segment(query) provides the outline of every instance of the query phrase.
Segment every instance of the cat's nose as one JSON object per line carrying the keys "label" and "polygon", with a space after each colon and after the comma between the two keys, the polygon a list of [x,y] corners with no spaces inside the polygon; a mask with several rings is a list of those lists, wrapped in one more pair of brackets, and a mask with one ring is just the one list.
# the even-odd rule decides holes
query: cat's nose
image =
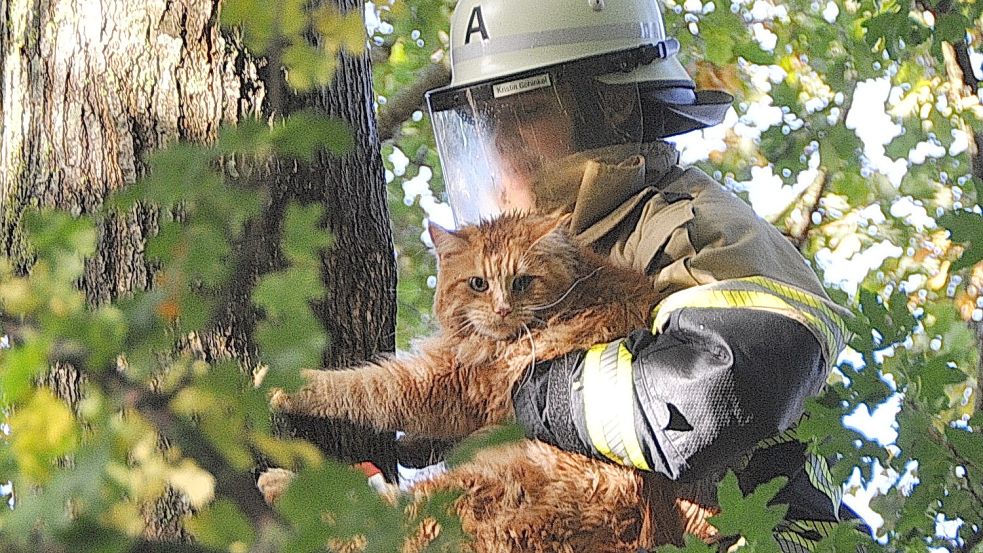
{"label": "cat's nose", "polygon": [[499,305],[495,306],[494,311],[497,314],[502,317],[504,317],[511,313],[512,309],[510,305],[504,304],[506,305]]}

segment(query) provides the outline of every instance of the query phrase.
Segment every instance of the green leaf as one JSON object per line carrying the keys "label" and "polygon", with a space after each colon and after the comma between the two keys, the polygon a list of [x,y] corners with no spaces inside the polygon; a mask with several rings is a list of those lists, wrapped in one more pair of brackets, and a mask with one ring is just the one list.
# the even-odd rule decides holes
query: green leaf
{"label": "green leaf", "polygon": [[968,211],[952,211],[937,219],[939,225],[949,230],[953,241],[960,243],[968,243],[964,253],[952,264],[952,270],[956,271],[973,266],[983,260],[983,215]]}
{"label": "green leaf", "polygon": [[779,477],[759,486],[750,495],[744,496],[734,472],[730,471],[718,485],[718,497],[721,513],[708,519],[720,532],[721,536],[742,536],[754,547],[754,551],[761,553],[780,553],[780,549],[773,535],[775,528],[783,519],[788,509],[788,505],[772,505],[768,504],[788,481],[787,477]]}
{"label": "green leaf", "polygon": [[115,369],[115,358],[122,353],[124,340],[127,333],[127,327],[123,312],[110,304],[99,308],[86,318],[81,328],[81,342],[86,347],[88,355],[85,361],[86,368],[93,371],[100,371],[108,369]]}
{"label": "green leaf", "polygon": [[659,546],[655,549],[655,553],[715,553],[719,551],[718,547],[706,544],[701,540],[692,535],[684,535],[684,545],[682,548],[672,545]]}
{"label": "green leaf", "polygon": [[189,277],[200,280],[207,286],[216,286],[225,280],[230,273],[231,267],[229,261],[230,245],[227,237],[221,230],[212,225],[206,224],[194,224],[187,230],[183,246],[186,250],[186,268]]}
{"label": "green leaf", "polygon": [[748,32],[744,24],[736,14],[724,9],[718,9],[702,17],[699,26],[699,35],[703,40],[706,46],[706,59],[719,66],[725,66],[731,63],[735,57],[735,48],[738,40],[748,40],[747,36]]}
{"label": "green leaf", "polygon": [[911,372],[917,379],[919,383],[918,390],[918,395],[920,399],[930,405],[946,409],[949,405],[948,395],[944,392],[947,386],[965,381],[965,376],[960,370],[950,367],[948,359],[933,357],[918,366],[912,368]]}
{"label": "green leaf", "polygon": [[95,251],[95,228],[93,220],[89,217],[76,217],[64,211],[52,210],[28,210],[24,215],[25,226],[33,244],[40,252],[56,251],[82,257],[91,256]]}
{"label": "green leaf", "polygon": [[34,378],[48,369],[48,353],[51,345],[44,337],[31,333],[24,337],[23,342],[9,349],[0,350],[0,392],[4,404],[8,405],[20,402],[32,387]]}
{"label": "green leaf", "polygon": [[352,148],[354,143],[351,131],[345,123],[338,119],[326,118],[311,111],[301,111],[290,116],[280,125],[273,128],[271,132],[272,144],[277,152],[302,159],[308,161],[312,161],[316,149],[323,148],[333,154],[338,155],[344,154]]}
{"label": "green leaf", "polygon": [[65,530],[57,533],[58,539],[72,551],[80,553],[120,553],[131,550],[130,538],[114,529],[105,527],[88,516],[75,521]]}
{"label": "green leaf", "polygon": [[[216,150],[220,153],[225,155],[236,154],[244,154],[248,153],[259,156],[268,153],[271,147],[269,126],[260,120],[253,118],[245,118],[238,121],[235,126],[223,126],[215,145]],[[225,5],[223,5],[223,13],[225,10]]]}
{"label": "green leaf", "polygon": [[775,55],[762,49],[757,42],[750,41],[738,42],[733,49],[734,54],[743,58],[752,63],[760,65],[769,65],[775,63]]}
{"label": "green leaf", "polygon": [[324,207],[316,204],[304,206],[293,204],[287,210],[284,221],[284,229],[283,246],[285,255],[293,265],[307,265],[320,268],[320,252],[331,245],[331,235],[321,224],[324,219]]}
{"label": "green leaf", "polygon": [[[107,501],[118,500],[104,488],[105,477],[104,470],[109,461],[110,446],[105,440],[94,440],[76,454],[71,468],[59,468],[47,483],[43,493],[22,493],[17,495],[17,508],[12,510],[0,509],[0,534],[6,540],[20,541],[31,537],[39,527],[49,532],[59,532],[69,527],[73,521],[66,506],[71,500],[77,509],[74,515],[78,517],[90,513],[99,513]],[[29,489],[28,482],[15,480],[15,490],[19,485],[25,490]]]}
{"label": "green leaf", "polygon": [[277,505],[280,512],[293,526],[295,534],[282,550],[301,553],[321,551],[329,538],[346,540],[360,534],[368,539],[372,551],[398,551],[402,540],[402,531],[392,531],[400,526],[401,512],[385,503],[376,491],[368,486],[365,475],[351,468],[326,461],[319,468],[309,468],[301,472],[291,483]]}
{"label": "green leaf", "polygon": [[921,124],[918,119],[904,121],[902,127],[901,134],[892,139],[890,143],[885,146],[885,152],[887,156],[893,159],[906,159],[911,151],[919,142],[923,141],[926,137],[925,133],[921,130]]}
{"label": "green leaf", "polygon": [[964,39],[968,28],[972,27],[968,19],[961,13],[957,11],[951,11],[941,16],[935,25],[935,37],[937,40],[955,43]]}
{"label": "green leaf", "polygon": [[844,521],[835,525],[831,533],[824,537],[817,545],[813,553],[833,553],[863,551],[871,551],[873,548],[872,540],[863,532],[857,528],[857,521]]}
{"label": "green leaf", "polygon": [[247,550],[255,540],[255,531],[235,503],[227,499],[222,498],[214,502],[205,510],[187,521],[187,525],[199,542],[208,547],[225,550]]}
{"label": "green leaf", "polygon": [[978,432],[969,432],[965,430],[950,427],[946,427],[945,433],[950,445],[954,448],[957,454],[962,460],[975,466],[977,471],[983,471],[983,436]]}

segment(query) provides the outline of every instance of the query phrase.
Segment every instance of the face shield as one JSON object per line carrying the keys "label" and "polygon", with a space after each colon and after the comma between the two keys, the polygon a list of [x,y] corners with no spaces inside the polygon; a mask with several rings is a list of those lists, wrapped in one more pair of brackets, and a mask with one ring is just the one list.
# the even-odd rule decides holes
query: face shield
{"label": "face shield", "polygon": [[427,96],[447,190],[457,225],[472,223],[509,211],[572,209],[587,162],[608,157],[610,162],[617,163],[641,152],[643,124],[640,94],[637,83],[604,84],[595,77],[621,71],[630,71],[645,61],[639,57],[649,55],[648,62],[666,53],[664,45],[650,49],[640,48],[570,62],[481,83],[434,91]]}

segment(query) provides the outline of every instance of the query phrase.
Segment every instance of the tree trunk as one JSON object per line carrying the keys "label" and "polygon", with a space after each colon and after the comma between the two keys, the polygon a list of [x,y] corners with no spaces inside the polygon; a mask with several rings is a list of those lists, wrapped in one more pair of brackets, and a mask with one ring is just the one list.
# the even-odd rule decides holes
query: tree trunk
{"label": "tree trunk", "polygon": [[[277,172],[285,189],[300,201],[322,203],[328,212],[326,225],[335,243],[323,256],[323,277],[328,296],[316,306],[316,312],[328,331],[330,342],[322,360],[327,369],[342,369],[368,360],[382,352],[391,352],[395,350],[396,292],[396,272],[393,242],[386,199],[385,177],[373,104],[371,62],[367,48],[362,55],[341,52],[333,82],[326,88],[298,96],[287,97],[285,111],[313,107],[316,111],[344,120],[353,131],[354,145],[351,151],[339,158],[321,152],[312,163],[293,172],[283,169]],[[293,416],[286,419],[290,433],[307,438],[333,457],[352,462],[372,460],[390,481],[397,480],[394,433],[378,433],[337,421]],[[342,13],[364,9],[360,0],[332,0]]]}
{"label": "tree trunk", "polygon": [[[234,36],[219,29],[220,0],[0,0],[0,116],[3,132],[0,148],[0,235],[4,252],[23,273],[29,270],[33,259],[23,240],[22,215],[27,207],[46,206],[84,214],[98,209],[109,193],[134,182],[146,172],[147,154],[176,140],[213,141],[220,126],[246,117],[270,115],[264,101],[268,87],[260,77],[259,65],[245,53]],[[211,331],[190,338],[189,345],[206,359],[237,357],[248,367],[255,352],[250,339],[256,315],[247,298],[257,276],[276,266],[281,258],[276,240],[285,203],[294,198],[324,203],[329,213],[328,229],[335,235],[335,246],[324,257],[324,278],[330,295],[319,308],[332,343],[324,358],[328,365],[350,364],[393,346],[395,274],[385,201],[383,172],[372,112],[371,77],[367,57],[345,57],[332,87],[309,95],[285,97],[292,107],[306,106],[345,119],[355,131],[355,150],[339,159],[323,155],[307,168],[273,161],[271,179],[274,201],[264,220],[253,222],[251,233],[260,238],[239,262],[228,304]],[[153,268],[144,256],[146,240],[158,231],[158,212],[152,206],[110,216],[99,229],[97,251],[87,263],[80,285],[91,303],[99,304],[152,286]],[[148,536],[155,539],[186,538],[177,518],[188,509],[179,496],[169,492],[148,514]],[[394,471],[389,437],[362,438],[350,431],[320,445],[335,450],[384,451],[377,463],[391,475]],[[69,402],[77,401],[83,374],[68,366],[55,368],[46,381]],[[305,432],[325,438],[323,428]]]}

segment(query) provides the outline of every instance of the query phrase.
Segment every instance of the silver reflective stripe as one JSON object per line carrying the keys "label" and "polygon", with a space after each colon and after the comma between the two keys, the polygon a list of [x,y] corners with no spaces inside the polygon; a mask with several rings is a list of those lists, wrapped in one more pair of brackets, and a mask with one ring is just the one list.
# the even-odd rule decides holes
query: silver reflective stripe
{"label": "silver reflective stripe", "polygon": [[477,41],[462,45],[453,50],[453,65],[482,57],[532,49],[547,46],[554,46],[635,38],[661,41],[665,39],[665,31],[660,24],[652,22],[631,22],[625,23],[575,28],[554,29],[536,32]]}

